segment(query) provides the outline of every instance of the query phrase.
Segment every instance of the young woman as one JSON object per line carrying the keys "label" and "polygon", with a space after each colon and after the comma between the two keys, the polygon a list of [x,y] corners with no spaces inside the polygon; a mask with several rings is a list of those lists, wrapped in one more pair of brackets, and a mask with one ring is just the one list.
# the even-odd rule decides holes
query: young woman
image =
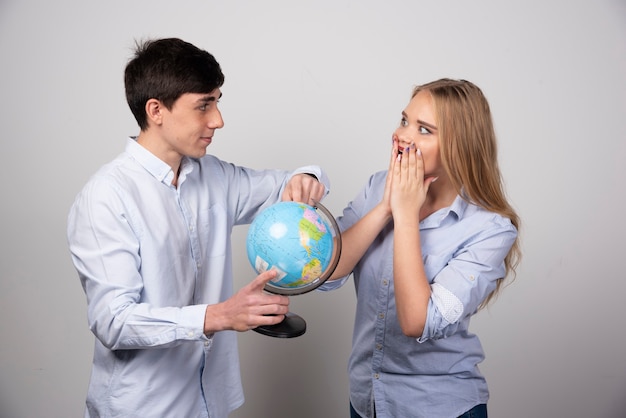
{"label": "young woman", "polygon": [[520,257],[518,238],[519,218],[505,196],[497,160],[496,140],[488,102],[479,88],[468,81],[442,79],[415,88],[393,137],[389,169],[372,175],[364,189],[348,204],[339,220],[343,242],[342,258],[333,276],[321,290],[340,287],[353,272],[357,295],[357,305],[352,352],[349,360],[351,417],[487,417],[488,386],[477,366],[485,358],[478,337],[468,331],[471,316],[495,296],[509,273],[513,273]]}

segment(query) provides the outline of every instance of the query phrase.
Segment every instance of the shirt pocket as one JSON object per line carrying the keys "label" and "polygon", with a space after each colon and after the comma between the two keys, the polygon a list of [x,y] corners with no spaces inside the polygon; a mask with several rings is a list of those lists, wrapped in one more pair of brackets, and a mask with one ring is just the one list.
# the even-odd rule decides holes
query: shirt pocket
{"label": "shirt pocket", "polygon": [[200,216],[200,222],[201,230],[198,232],[203,235],[199,238],[206,243],[206,248],[205,255],[210,258],[217,257],[225,257],[227,248],[230,244],[230,237],[231,227],[228,220],[228,215],[225,208],[222,204],[217,203],[206,209],[205,213]]}

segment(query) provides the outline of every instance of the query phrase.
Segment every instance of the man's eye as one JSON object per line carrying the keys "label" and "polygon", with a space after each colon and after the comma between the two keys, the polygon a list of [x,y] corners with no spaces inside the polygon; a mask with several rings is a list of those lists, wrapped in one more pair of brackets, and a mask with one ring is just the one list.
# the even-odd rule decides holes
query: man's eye
{"label": "man's eye", "polygon": [[204,111],[206,111],[208,105],[206,104],[202,105],[199,108],[199,110]]}

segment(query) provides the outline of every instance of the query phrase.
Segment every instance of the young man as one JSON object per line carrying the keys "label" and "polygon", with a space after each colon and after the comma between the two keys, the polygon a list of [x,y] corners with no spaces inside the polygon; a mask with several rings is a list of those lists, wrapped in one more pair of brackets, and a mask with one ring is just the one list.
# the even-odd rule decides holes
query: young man
{"label": "young man", "polygon": [[292,172],[277,170],[254,170],[227,163],[205,153],[216,130],[224,126],[218,103],[224,78],[219,65],[211,54],[179,39],[159,39],[140,44],[125,71],[126,98],[140,128],[139,136],[127,139],[126,151],[97,172],[78,195],[68,216],[68,240],[72,258],[87,297],[89,327],[96,336],[92,374],[87,396],[85,417],[223,417],[243,403],[236,334],[261,325],[279,323],[288,309],[288,298],[263,292],[263,285],[274,277],[274,272],[264,273],[233,295],[231,241],[232,226],[250,223],[262,209],[282,199],[308,203],[322,198],[330,188],[327,176],[316,166],[303,167]]}

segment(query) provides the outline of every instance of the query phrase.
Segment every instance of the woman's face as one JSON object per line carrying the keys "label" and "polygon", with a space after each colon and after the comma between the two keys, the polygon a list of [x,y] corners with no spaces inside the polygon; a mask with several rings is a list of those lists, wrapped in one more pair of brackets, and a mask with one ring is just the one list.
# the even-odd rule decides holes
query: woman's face
{"label": "woman's face", "polygon": [[402,118],[399,126],[395,131],[393,135],[393,139],[398,141],[398,146],[400,150],[407,148],[413,143],[421,150],[424,161],[424,177],[445,175],[440,161],[438,127],[437,129],[433,105],[433,99],[429,92],[425,91],[419,91],[411,100],[402,113]]}

